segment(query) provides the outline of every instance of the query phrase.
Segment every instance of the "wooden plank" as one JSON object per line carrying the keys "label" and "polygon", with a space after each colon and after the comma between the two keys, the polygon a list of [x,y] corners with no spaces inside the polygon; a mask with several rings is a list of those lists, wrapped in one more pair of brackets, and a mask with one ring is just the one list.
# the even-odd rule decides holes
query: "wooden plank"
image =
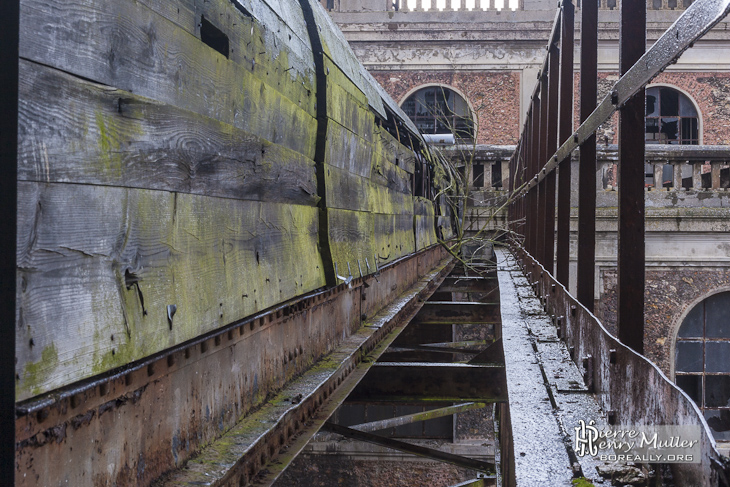
{"label": "wooden plank", "polygon": [[442,239],[447,240],[451,239],[455,236],[452,225],[451,218],[443,216],[437,216],[437,225],[440,230]]}
{"label": "wooden plank", "polygon": [[345,74],[342,71],[332,59],[326,55],[323,58],[324,67],[328,80],[328,86],[335,85],[339,87],[354,98],[360,106],[368,107],[369,105],[368,98],[358,86]]}
{"label": "wooden plank", "polygon": [[20,181],[69,182],[173,191],[251,200],[272,201],[313,206],[317,201],[314,162],[301,154],[221,122],[126,92],[88,82],[50,68],[20,60],[20,136],[18,165]]}
{"label": "wooden plank", "polygon": [[[236,4],[246,11],[244,13],[237,9],[230,0],[177,0],[173,2],[162,0],[139,0],[139,2],[200,39],[201,15],[211,21],[229,37],[230,43],[234,48],[230,53],[230,59],[240,63],[248,51],[235,49],[236,45],[240,45],[240,37],[250,34],[251,21],[255,19],[260,25],[266,37],[246,38],[246,44],[250,49],[247,54],[260,52],[261,45],[247,45],[251,41],[275,46],[286,45],[290,62],[293,62],[292,53],[299,60],[307,59],[307,65],[312,66],[312,56],[308,33],[299,3],[295,0],[268,0],[264,1],[236,0]],[[265,64],[267,59],[261,58]]]}
{"label": "wooden plank", "polygon": [[412,216],[407,214],[403,215],[373,214],[374,226],[374,232],[373,243],[377,252],[379,263],[384,262],[390,262],[415,251],[415,242],[413,228],[413,221]]}
{"label": "wooden plank", "polygon": [[416,244],[417,249],[420,250],[431,246],[437,243],[436,233],[435,232],[433,218],[428,216],[414,215],[414,225]]}
{"label": "wooden plank", "polygon": [[[256,66],[257,59],[271,58],[271,51],[262,48],[254,57],[247,57],[245,65],[229,60],[183,29],[142,5],[130,0],[119,0],[106,5],[90,0],[77,0],[73,3],[62,0],[27,0],[23,5],[21,16],[21,57],[54,67],[85,78],[217,119],[299,152],[313,158],[315,135],[310,128],[314,123],[313,66],[302,67],[307,71],[297,73],[290,64],[284,45],[278,46],[277,67],[274,77],[278,84],[262,81],[267,69]],[[248,34],[248,42],[255,42],[257,38],[268,39],[260,24],[254,23],[242,35]],[[232,49],[247,52],[246,37],[241,37],[240,44]]]}
{"label": "wooden plank", "polygon": [[388,214],[413,214],[413,197],[409,194],[401,193],[372,182],[366,178],[343,169],[325,164],[325,188],[327,192],[327,206],[333,208]]}
{"label": "wooden plank", "polygon": [[[128,363],[182,342],[324,285],[323,265],[317,251],[318,210],[314,207],[245,201],[155,191],[96,186],[20,182],[19,186],[18,301],[19,313],[17,346],[18,354],[16,394],[20,400]],[[167,317],[167,305],[178,306],[171,326]]]}
{"label": "wooden plank", "polygon": [[329,232],[329,240],[333,261],[338,267],[338,272],[340,276],[348,277],[347,266],[349,262],[352,276],[359,277],[358,260],[364,274],[366,271],[365,258],[369,261],[373,272],[374,268],[373,262],[375,257],[374,238],[374,219],[372,213],[337,209],[327,209]]}
{"label": "wooden plank", "polygon": [[358,135],[332,120],[327,123],[327,141],[325,151],[325,162],[332,166],[337,167],[366,178],[370,177],[373,152],[372,145]]}
{"label": "wooden plank", "polygon": [[328,117],[361,137],[372,144],[376,138],[375,132],[379,130],[375,121],[375,116],[367,104],[362,104],[360,100],[349,92],[341,85],[334,81],[339,77],[333,76],[328,76],[327,93],[327,105]]}
{"label": "wooden plank", "polygon": [[[391,135],[387,130],[380,128],[378,132],[379,143],[378,145],[381,151],[385,154],[394,154],[397,159],[397,166],[403,169],[410,174],[413,174],[415,170],[415,155],[412,150],[398,142],[396,138]],[[391,161],[395,164],[395,160]]]}
{"label": "wooden plank", "polygon": [[413,201],[413,196],[408,193],[402,193],[375,183],[370,183],[368,195],[368,210],[374,213],[401,215],[407,215],[411,216],[414,214]]}
{"label": "wooden plank", "polygon": [[388,154],[375,150],[373,156],[373,167],[370,178],[373,182],[397,192],[412,195],[411,175],[405,170],[397,166],[392,161],[394,157],[393,153]]}
{"label": "wooden plank", "polygon": [[435,215],[434,205],[432,201],[426,198],[422,197],[414,197],[414,214],[422,216],[427,216],[434,217]]}
{"label": "wooden plank", "polygon": [[370,206],[369,200],[371,183],[368,179],[340,168],[325,164],[325,179],[326,199],[328,208],[344,209],[358,211],[368,211]]}
{"label": "wooden plank", "polygon": [[422,197],[416,197],[414,200],[414,227],[417,249],[421,250],[437,243],[437,239],[434,222],[435,217],[434,204],[429,200]]}

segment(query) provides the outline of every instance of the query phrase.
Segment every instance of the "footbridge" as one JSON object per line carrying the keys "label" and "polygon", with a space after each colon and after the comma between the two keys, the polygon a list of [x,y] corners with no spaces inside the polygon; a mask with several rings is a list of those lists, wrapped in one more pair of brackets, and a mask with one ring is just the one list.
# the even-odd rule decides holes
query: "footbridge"
{"label": "footbridge", "polygon": [[[583,2],[580,63],[574,61],[574,4],[561,1],[519,142],[504,167],[504,190],[498,205],[499,221],[475,247],[462,246],[454,222],[468,221],[472,205],[448,205],[448,178],[434,168],[438,157],[413,124],[359,63],[320,3],[307,0],[48,1],[20,0],[0,6],[3,46],[0,194],[6,214],[0,221],[1,383],[0,479],[20,486],[394,486],[398,485],[479,486],[663,485],[729,487],[730,468],[695,402],[644,356],[644,86],[729,13],[729,0],[696,0],[646,53],[645,2],[621,1],[621,76],[606,98],[596,105],[597,2]],[[596,130],[618,111],[618,332],[611,335],[593,314],[596,204]],[[579,151],[577,293],[570,294],[571,158]],[[664,451],[636,451],[622,443],[599,446],[601,435],[665,435]],[[574,65],[580,66],[580,126],[573,131]]]}

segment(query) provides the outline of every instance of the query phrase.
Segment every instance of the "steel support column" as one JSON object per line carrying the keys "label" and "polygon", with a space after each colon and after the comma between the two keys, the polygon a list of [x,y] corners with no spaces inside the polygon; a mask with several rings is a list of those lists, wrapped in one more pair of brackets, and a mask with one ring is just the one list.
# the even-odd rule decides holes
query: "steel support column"
{"label": "steel support column", "polygon": [[15,332],[17,200],[17,161],[18,91],[19,0],[5,0],[0,5],[0,63],[3,67],[0,71],[0,161],[0,206],[3,210],[0,219],[0,301],[0,386],[1,391],[0,398],[0,477],[6,485],[13,485],[15,472]]}
{"label": "steel support column", "polygon": [[[644,171],[645,91],[642,87],[619,109],[619,166],[618,183],[619,199],[618,218],[619,222],[618,239],[618,334],[621,341],[639,353],[643,353],[644,318],[645,258],[644,225]],[[646,43],[646,4],[644,0],[624,0],[621,5],[619,66],[622,77],[636,63],[645,51]]]}
{"label": "steel support column", "polygon": [[[546,69],[542,74],[540,82],[540,106],[539,129],[538,157],[537,160],[536,173],[538,173],[545,164],[547,160],[548,156],[547,144],[549,119],[548,115],[549,111],[549,96],[548,75],[549,69]],[[538,203],[536,215],[538,220],[538,237],[536,243],[536,255],[539,261],[543,266],[547,267],[545,260],[546,249],[544,244],[547,227],[545,220],[545,209],[547,205],[547,181],[543,180],[537,185],[538,193]]]}
{"label": "steel support column", "polygon": [[[530,153],[530,178],[536,176],[539,169],[539,141],[541,110],[542,103],[540,98],[536,96],[533,100],[533,108],[531,120]],[[535,186],[530,193],[530,208],[528,216],[528,222],[530,226],[530,252],[537,257],[538,251],[538,231],[539,186]]]}
{"label": "steel support column", "polygon": [[[547,133],[544,147],[545,153],[544,158],[545,160],[556,151],[557,147],[558,120],[559,114],[558,96],[559,92],[559,67],[560,54],[557,41],[550,46],[548,56],[548,75],[547,79],[548,87]],[[550,273],[554,273],[555,243],[555,209],[556,187],[556,171],[551,171],[544,180],[545,198],[543,232],[544,232],[543,245],[544,265]]]}
{"label": "steel support column", "polygon": [[[594,310],[595,253],[596,179],[596,138],[595,133],[580,145],[579,172],[578,244],[577,298],[588,310]],[[596,0],[583,3],[581,22],[580,81],[580,123],[584,122],[596,107],[597,99],[597,36],[598,6]]]}
{"label": "steel support column", "polygon": [[[561,44],[560,53],[560,88],[558,140],[560,145],[570,138],[573,130],[573,84],[574,40],[574,7],[571,0],[564,0],[562,4]],[[558,180],[557,240],[557,263],[556,277],[565,287],[569,286],[570,240],[570,203],[571,181],[571,158],[567,157],[560,162]]]}

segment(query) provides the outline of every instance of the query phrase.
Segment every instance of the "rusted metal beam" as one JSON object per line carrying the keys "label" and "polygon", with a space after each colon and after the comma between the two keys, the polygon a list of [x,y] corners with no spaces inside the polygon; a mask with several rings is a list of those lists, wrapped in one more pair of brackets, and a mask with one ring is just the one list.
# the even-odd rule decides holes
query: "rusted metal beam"
{"label": "rusted metal beam", "polygon": [[18,70],[19,0],[9,0],[0,3],[0,64],[2,68],[0,72],[0,138],[0,205],[2,212],[0,219],[0,301],[0,370],[0,423],[0,478],[9,485],[14,485],[16,440],[15,436],[15,368],[16,274],[17,196],[18,104]]}
{"label": "rusted metal beam", "polygon": [[[563,0],[562,5],[562,22],[560,56],[560,94],[558,124],[558,144],[564,143],[570,136],[573,130],[573,79],[574,35],[574,7],[571,0]],[[570,204],[571,182],[571,164],[569,160],[560,165],[558,179],[557,232],[556,267],[556,276],[560,282],[567,286],[569,279],[570,249]]]}
{"label": "rusted metal beam", "polygon": [[404,402],[449,402],[464,401],[487,402],[500,402],[508,400],[504,367],[492,365],[475,365],[456,363],[445,364],[417,363],[376,363],[371,368],[368,374],[348,398],[348,402],[385,402],[389,403]]}
{"label": "rusted metal beam", "polygon": [[[542,73],[540,95],[541,102],[540,107],[538,157],[536,170],[544,165],[548,154],[548,142],[549,126],[555,122],[549,119],[550,104],[549,97],[549,64],[546,64],[546,68]],[[545,263],[547,249],[545,243],[546,235],[547,231],[546,212],[548,204],[547,197],[547,181],[543,179],[537,187],[538,191],[537,222],[537,229],[538,233],[536,243],[536,254],[538,261],[547,267]],[[547,57],[549,62],[549,54]]]}
{"label": "rusted metal beam", "polygon": [[471,340],[467,341],[450,342],[436,343],[429,343],[423,345],[444,348],[454,348],[465,349],[468,347],[481,347],[489,345],[494,342],[483,340]]}
{"label": "rusted metal beam", "polygon": [[452,486],[450,487],[484,487],[487,485],[486,483],[486,479],[481,478],[477,478],[479,479],[468,480]]}
{"label": "rusted metal beam", "polygon": [[456,465],[461,467],[475,470],[486,473],[490,475],[494,475],[495,467],[493,463],[487,462],[445,452],[397,440],[376,435],[368,432],[358,431],[354,429],[328,422],[324,425],[323,429],[347,437],[357,440],[371,443],[404,452]]}
{"label": "rusted metal beam", "polygon": [[501,364],[505,364],[505,359],[502,342],[500,337],[484,350],[477,355],[468,362],[470,364],[489,364],[494,363]]}
{"label": "rusted metal beam", "polygon": [[[594,306],[595,240],[596,190],[596,137],[594,133],[580,145],[579,176],[578,250],[577,261],[577,298],[587,308],[592,311]],[[595,108],[597,93],[597,48],[598,26],[598,7],[596,2],[589,2],[583,5],[581,22],[580,113],[580,123],[585,122]]]}
{"label": "rusted metal beam", "polygon": [[358,431],[373,432],[405,425],[453,415],[458,413],[486,407],[488,403],[480,402],[469,402],[426,411],[377,421],[350,426],[350,428]]}
{"label": "rusted metal beam", "polygon": [[[533,111],[531,119],[530,142],[530,162],[529,177],[533,178],[537,175],[537,171],[539,166],[539,153],[538,149],[539,145],[539,124],[541,104],[541,100],[536,96],[533,100]],[[536,185],[528,194],[529,202],[530,206],[527,217],[527,222],[530,227],[530,252],[536,255],[537,250],[538,218],[538,192],[539,188]]]}
{"label": "rusted metal beam", "polygon": [[477,350],[472,350],[453,347],[440,347],[424,345],[407,345],[409,346],[391,347],[387,350],[387,353],[394,353],[418,351],[441,353],[447,353],[451,354],[458,353],[476,355],[481,352]]}
{"label": "rusted metal beam", "polygon": [[615,84],[611,93],[606,96],[592,113],[578,128],[569,140],[564,143],[540,170],[537,179],[529,182],[522,191],[528,191],[544,178],[547,173],[557,167],[559,161],[563,161],[581,144],[594,134],[598,127],[610,118],[612,114],[645,86],[650,81],[676,60],[686,50],[730,13],[730,0],[696,0],[652,46]]}
{"label": "rusted metal beam", "polygon": [[467,277],[449,276],[439,288],[439,292],[476,292],[483,293],[493,291],[498,288],[498,282],[496,277]]}
{"label": "rusted metal beam", "polygon": [[499,320],[499,304],[495,303],[431,301],[424,304],[416,318],[418,322],[453,324],[467,323],[471,324],[486,323],[493,323]]}
{"label": "rusted metal beam", "polygon": [[[617,270],[618,274],[617,311],[618,335],[621,341],[639,353],[643,353],[645,266],[644,215],[644,186],[645,106],[644,89],[640,88],[619,110],[619,152],[618,183],[619,189]],[[645,50],[646,38],[646,4],[643,0],[623,1],[621,8],[619,52],[620,75],[626,74],[641,57]]]}

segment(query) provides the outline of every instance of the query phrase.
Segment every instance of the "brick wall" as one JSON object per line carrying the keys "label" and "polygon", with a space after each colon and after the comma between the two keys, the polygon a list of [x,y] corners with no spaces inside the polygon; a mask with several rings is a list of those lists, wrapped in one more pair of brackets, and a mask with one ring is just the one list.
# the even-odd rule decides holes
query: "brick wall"
{"label": "brick wall", "polygon": [[393,71],[381,72],[375,71],[371,73],[393,98],[397,103],[402,103],[406,95],[417,87],[436,84],[452,88],[466,97],[478,120],[477,143],[484,144],[515,144],[519,136],[520,100],[520,76],[518,72],[426,71]]}

